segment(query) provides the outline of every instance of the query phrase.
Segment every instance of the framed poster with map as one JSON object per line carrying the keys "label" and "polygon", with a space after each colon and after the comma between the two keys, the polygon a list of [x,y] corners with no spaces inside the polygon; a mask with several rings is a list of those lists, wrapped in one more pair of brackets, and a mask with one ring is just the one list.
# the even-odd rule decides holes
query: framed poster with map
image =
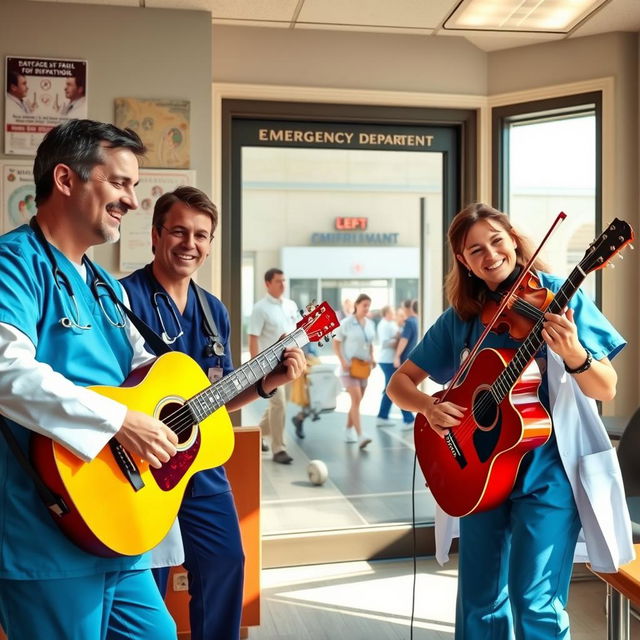
{"label": "framed poster with map", "polygon": [[190,102],[186,100],[166,100],[123,98],[116,98],[115,103],[115,124],[119,127],[132,129],[140,136],[147,148],[147,156],[141,159],[140,166],[152,168],[170,168],[187,169],[190,165]]}
{"label": "framed poster with map", "polygon": [[0,163],[2,182],[0,191],[2,199],[2,212],[1,231],[5,233],[27,222],[36,213],[35,198],[35,185],[33,181],[33,161],[4,161]]}

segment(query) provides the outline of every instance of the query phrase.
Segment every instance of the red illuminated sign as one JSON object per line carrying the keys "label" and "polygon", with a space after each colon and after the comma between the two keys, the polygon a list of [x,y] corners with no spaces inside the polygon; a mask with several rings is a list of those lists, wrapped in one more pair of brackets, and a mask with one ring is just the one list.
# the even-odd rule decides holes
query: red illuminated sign
{"label": "red illuminated sign", "polygon": [[361,230],[363,231],[367,229],[368,222],[368,218],[364,217],[337,217],[335,220],[335,226],[336,230],[344,231],[349,230]]}

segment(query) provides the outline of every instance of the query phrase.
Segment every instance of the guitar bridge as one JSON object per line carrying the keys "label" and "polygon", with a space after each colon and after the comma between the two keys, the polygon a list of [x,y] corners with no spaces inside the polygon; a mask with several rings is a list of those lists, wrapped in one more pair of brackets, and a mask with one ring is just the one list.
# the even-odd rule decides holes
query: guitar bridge
{"label": "guitar bridge", "polygon": [[142,479],[138,468],[129,454],[120,443],[113,439],[111,439],[109,443],[114,458],[120,469],[135,491],[142,489],[145,485]]}
{"label": "guitar bridge", "polygon": [[444,439],[452,454],[458,463],[461,469],[462,469],[468,464],[465,457],[460,448],[455,437],[451,431],[444,437]]}

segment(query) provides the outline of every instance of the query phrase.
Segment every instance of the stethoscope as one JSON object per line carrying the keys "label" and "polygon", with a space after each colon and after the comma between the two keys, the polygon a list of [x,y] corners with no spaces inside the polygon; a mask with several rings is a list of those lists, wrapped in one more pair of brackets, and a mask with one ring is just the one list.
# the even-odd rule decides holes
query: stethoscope
{"label": "stethoscope", "polygon": [[[165,343],[170,345],[180,338],[184,333],[175,305],[169,295],[161,289],[160,285],[154,275],[152,270],[151,265],[146,265],[145,270],[154,290],[151,297],[151,303],[158,318],[161,328],[161,335],[162,339]],[[206,321],[204,327],[208,338],[207,343],[204,348],[204,353],[205,357],[212,357],[216,356],[222,358],[225,354],[224,346],[217,335]],[[170,335],[166,325],[160,307],[162,306],[168,310],[170,315],[170,323],[175,329],[173,337]],[[196,290],[192,280],[189,285],[194,289],[194,294],[200,307],[204,319],[208,315],[202,306],[202,302]]]}
{"label": "stethoscope", "polygon": [[[92,329],[92,324],[80,324],[80,309],[69,278],[59,267],[52,249],[34,215],[29,223],[37,238],[44,250],[51,265],[54,281],[60,292],[64,288],[72,304],[73,310],[70,315],[61,317],[58,322],[65,328],[84,330]],[[117,328],[123,328],[125,324],[125,318],[119,306],[120,302],[112,288],[100,277],[94,265],[87,257],[83,255],[83,263],[91,275],[90,288],[104,316],[111,325]],[[100,291],[102,287],[113,303],[118,317],[114,321],[104,307]]]}

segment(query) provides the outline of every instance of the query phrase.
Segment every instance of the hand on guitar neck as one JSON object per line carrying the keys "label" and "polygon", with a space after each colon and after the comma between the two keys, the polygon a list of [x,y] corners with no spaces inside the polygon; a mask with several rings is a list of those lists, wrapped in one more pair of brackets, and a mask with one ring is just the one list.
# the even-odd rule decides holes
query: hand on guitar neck
{"label": "hand on guitar neck", "polygon": [[126,450],[140,457],[153,467],[158,469],[177,453],[178,436],[159,420],[142,412],[131,409],[128,409],[123,423],[115,438]]}

